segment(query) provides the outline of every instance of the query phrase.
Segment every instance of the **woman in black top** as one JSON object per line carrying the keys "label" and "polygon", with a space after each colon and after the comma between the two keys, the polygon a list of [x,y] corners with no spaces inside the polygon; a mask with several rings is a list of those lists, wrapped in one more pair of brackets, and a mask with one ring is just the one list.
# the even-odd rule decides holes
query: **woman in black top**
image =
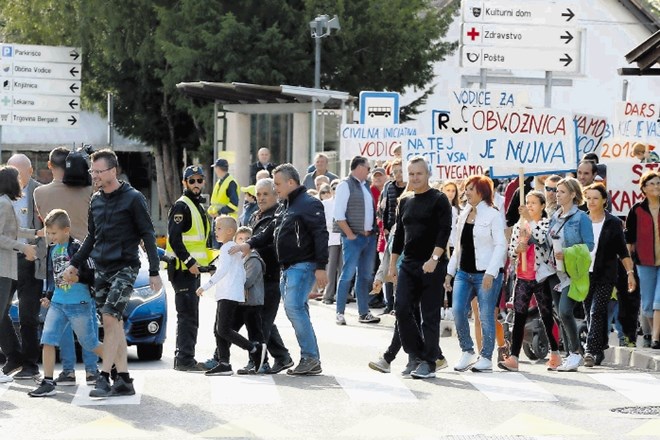
{"label": "woman in black top", "polygon": [[[592,253],[592,265],[590,271],[590,280],[589,293],[583,304],[589,324],[586,352],[584,358],[584,367],[592,367],[601,363],[604,356],[603,350],[609,336],[608,325],[608,306],[617,278],[619,259],[622,261],[627,273],[629,292],[634,291],[636,287],[632,260],[627,249],[621,220],[604,210],[607,204],[607,191],[602,183],[594,183],[583,190],[592,223],[595,244]],[[624,296],[627,292],[620,292]]]}

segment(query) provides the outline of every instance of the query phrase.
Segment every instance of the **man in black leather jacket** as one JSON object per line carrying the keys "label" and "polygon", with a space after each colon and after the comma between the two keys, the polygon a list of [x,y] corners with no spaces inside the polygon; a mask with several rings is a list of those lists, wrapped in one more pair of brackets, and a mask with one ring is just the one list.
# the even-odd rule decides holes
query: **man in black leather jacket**
{"label": "man in black leather jacket", "polygon": [[251,248],[262,248],[274,242],[277,257],[282,268],[280,283],[281,291],[287,316],[291,322],[301,349],[301,360],[297,367],[287,371],[291,375],[316,375],[322,372],[317,341],[311,322],[306,297],[316,281],[318,288],[323,288],[327,283],[327,275],[325,269],[328,259],[328,236],[323,205],[319,200],[307,194],[305,186],[301,186],[298,171],[290,164],[282,164],[273,171],[275,191],[282,202],[275,214],[275,219],[266,229],[255,235],[246,243],[232,248],[229,254],[241,251],[245,253]]}

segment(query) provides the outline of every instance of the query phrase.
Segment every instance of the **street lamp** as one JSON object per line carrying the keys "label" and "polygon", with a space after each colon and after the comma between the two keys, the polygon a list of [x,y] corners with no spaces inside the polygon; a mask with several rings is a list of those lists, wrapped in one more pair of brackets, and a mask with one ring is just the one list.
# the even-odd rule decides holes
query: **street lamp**
{"label": "street lamp", "polygon": [[[320,89],[320,75],[321,53],[321,39],[330,35],[332,29],[340,30],[340,26],[338,18],[336,15],[330,20],[329,16],[324,14],[318,16],[313,20],[309,22],[311,33],[311,37],[315,39],[315,64],[314,89]],[[310,158],[316,154],[316,146],[317,142],[316,135],[316,118],[317,118],[314,99],[312,99],[312,118],[311,131],[312,147],[310,150]]]}
{"label": "street lamp", "polygon": [[338,18],[336,15],[330,20],[328,15],[319,15],[313,20],[309,22],[310,30],[311,28],[311,37],[315,39],[315,70],[314,87],[318,89],[320,86],[320,72],[321,50],[321,39],[330,35],[332,29],[340,30],[340,26]]}

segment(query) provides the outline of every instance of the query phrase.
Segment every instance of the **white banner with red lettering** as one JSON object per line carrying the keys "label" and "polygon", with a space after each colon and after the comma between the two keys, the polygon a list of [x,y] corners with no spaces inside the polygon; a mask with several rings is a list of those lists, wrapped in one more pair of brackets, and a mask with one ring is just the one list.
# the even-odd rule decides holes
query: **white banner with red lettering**
{"label": "white banner with red lettering", "polygon": [[617,161],[607,163],[607,188],[609,192],[612,203],[612,214],[623,216],[627,216],[630,209],[634,204],[640,201],[644,198],[639,186],[640,177],[648,170],[660,171],[660,163],[650,163],[646,164]]}

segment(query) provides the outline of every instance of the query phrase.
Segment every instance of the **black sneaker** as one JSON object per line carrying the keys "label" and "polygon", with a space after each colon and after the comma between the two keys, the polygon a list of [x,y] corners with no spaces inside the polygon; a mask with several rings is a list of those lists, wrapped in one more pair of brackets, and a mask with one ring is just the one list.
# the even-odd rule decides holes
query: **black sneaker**
{"label": "black sneaker", "polygon": [[37,381],[41,380],[41,376],[38,370],[34,370],[22,368],[22,369],[12,377],[16,380],[33,380]]}
{"label": "black sneaker", "polygon": [[256,371],[254,367],[254,363],[250,360],[245,367],[238,369],[237,372],[238,375],[243,375],[256,374]]}
{"label": "black sneaker", "polygon": [[294,365],[294,361],[290,358],[289,357],[286,361],[276,360],[273,365],[272,365],[268,374],[276,374],[286,369],[292,368]]}
{"label": "black sneaker", "polygon": [[198,373],[202,373],[208,371],[208,369],[204,363],[198,362],[188,365],[182,365],[175,362],[174,370],[178,371],[187,372]]}
{"label": "black sneaker", "polygon": [[265,360],[261,367],[257,372],[256,374],[270,374],[271,367],[270,366],[268,360]]}
{"label": "black sneaker", "polygon": [[89,397],[102,399],[111,396],[112,389],[108,380],[104,375],[100,374],[99,375],[96,381],[94,389],[90,390]]}
{"label": "black sneaker", "polygon": [[99,372],[98,370],[94,372],[88,371],[86,373],[86,384],[90,386],[94,386],[99,376]]}
{"label": "black sneaker", "polygon": [[262,343],[255,342],[254,344],[255,350],[249,354],[250,360],[253,363],[255,371],[259,370],[265,359],[266,353],[266,344]]}
{"label": "black sneaker", "polygon": [[412,360],[407,363],[406,368],[401,372],[401,376],[409,378],[412,372],[416,370],[420,364],[420,360]]}
{"label": "black sneaker", "polygon": [[660,349],[660,341],[652,341],[651,347],[650,348],[655,350]]}
{"label": "black sneaker", "polygon": [[221,362],[213,368],[203,373],[207,376],[229,376],[233,374],[231,365],[223,362]]}
{"label": "black sneaker", "polygon": [[317,375],[322,373],[321,364],[319,360],[311,358],[302,358],[299,364],[293,369],[289,369],[287,372],[288,375]]}
{"label": "black sneaker", "polygon": [[411,377],[415,379],[423,379],[434,378],[436,377],[435,370],[435,363],[432,365],[427,362],[421,362],[415,370],[411,372]]}
{"label": "black sneaker", "polygon": [[31,397],[45,397],[52,396],[56,394],[55,381],[51,380],[44,379],[38,388],[27,393]]}
{"label": "black sneaker", "polygon": [[55,380],[55,384],[62,386],[75,386],[76,384],[76,380],[75,373],[72,371],[62,371],[59,375]]}
{"label": "black sneaker", "polygon": [[380,318],[376,317],[371,314],[371,312],[367,312],[369,313],[360,316],[358,321],[361,323],[375,324],[380,322]]}
{"label": "black sneaker", "polygon": [[133,379],[128,379],[128,382],[119,375],[114,382],[111,388],[111,396],[115,397],[116,396],[128,396],[135,395],[135,390],[133,384]]}
{"label": "black sneaker", "polygon": [[19,371],[22,369],[22,364],[14,361],[8,361],[2,368],[2,372],[6,375],[10,375]]}

